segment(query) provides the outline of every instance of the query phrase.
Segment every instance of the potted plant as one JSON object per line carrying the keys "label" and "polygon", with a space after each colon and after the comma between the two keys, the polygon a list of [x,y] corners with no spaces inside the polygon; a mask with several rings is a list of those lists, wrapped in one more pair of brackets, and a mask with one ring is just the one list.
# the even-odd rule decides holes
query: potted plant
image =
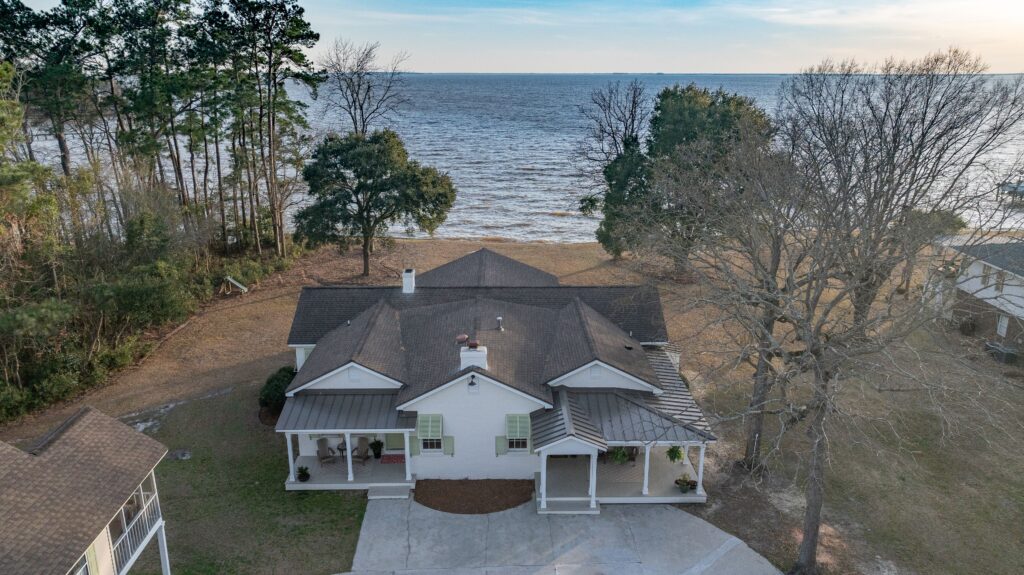
{"label": "potted plant", "polygon": [[297,478],[299,482],[305,482],[309,480],[311,476],[308,467],[304,466],[299,466],[297,473]]}
{"label": "potted plant", "polygon": [[692,490],[696,490],[697,486],[697,481],[690,478],[689,474],[685,473],[675,480],[675,483],[679,488],[682,493],[687,493]]}
{"label": "potted plant", "polygon": [[666,455],[670,462],[674,463],[678,462],[682,459],[683,455],[682,450],[680,446],[672,446],[667,450]]}
{"label": "potted plant", "polygon": [[375,459],[380,459],[382,456],[382,452],[384,444],[380,439],[376,439],[369,444]]}
{"label": "potted plant", "polygon": [[609,455],[612,462],[618,464],[623,464],[627,463],[629,459],[629,455],[627,451],[624,447],[616,447],[610,450]]}

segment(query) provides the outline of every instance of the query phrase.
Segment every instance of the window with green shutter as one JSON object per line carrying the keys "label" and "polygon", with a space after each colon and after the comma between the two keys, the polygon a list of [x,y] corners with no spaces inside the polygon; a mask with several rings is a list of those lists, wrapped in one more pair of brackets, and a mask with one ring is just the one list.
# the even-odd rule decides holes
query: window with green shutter
{"label": "window with green shutter", "polygon": [[443,450],[442,436],[442,416],[439,414],[419,414],[417,421],[417,436],[420,442],[421,452],[439,452]]}
{"label": "window with green shutter", "polygon": [[524,451],[529,449],[530,427],[530,419],[529,415],[517,414],[508,414],[506,417],[506,431],[507,447],[509,451]]}

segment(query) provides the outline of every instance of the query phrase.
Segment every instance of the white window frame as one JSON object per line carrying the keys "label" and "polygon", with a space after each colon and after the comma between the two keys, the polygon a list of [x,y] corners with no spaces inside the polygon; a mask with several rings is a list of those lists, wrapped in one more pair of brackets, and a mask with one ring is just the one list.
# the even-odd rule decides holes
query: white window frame
{"label": "white window frame", "polygon": [[[443,453],[443,417],[439,414],[419,414],[417,420],[417,436],[420,443],[420,447],[421,453]],[[427,442],[431,442],[429,448]],[[434,428],[436,421],[436,431]]]}
{"label": "white window frame", "polygon": [[996,332],[998,336],[1002,337],[1006,337],[1008,331],[1009,317],[1003,314],[999,314],[997,320]]}
{"label": "white window frame", "polygon": [[88,560],[87,556],[88,552],[85,552],[81,557],[74,567],[69,571],[68,575],[90,575],[91,571]]}

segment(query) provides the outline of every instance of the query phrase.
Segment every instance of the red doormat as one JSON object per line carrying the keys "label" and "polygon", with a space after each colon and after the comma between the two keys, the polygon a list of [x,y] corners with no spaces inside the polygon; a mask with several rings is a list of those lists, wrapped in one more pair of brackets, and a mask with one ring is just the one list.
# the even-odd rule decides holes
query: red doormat
{"label": "red doormat", "polygon": [[380,460],[380,464],[396,464],[405,462],[405,458],[404,454],[383,454]]}

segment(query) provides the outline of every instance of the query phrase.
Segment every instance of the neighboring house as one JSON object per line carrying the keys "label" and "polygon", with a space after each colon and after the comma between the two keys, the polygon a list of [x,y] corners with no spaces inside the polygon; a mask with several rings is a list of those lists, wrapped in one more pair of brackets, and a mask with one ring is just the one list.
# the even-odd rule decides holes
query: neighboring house
{"label": "neighboring house", "polygon": [[153,470],[168,450],[160,443],[91,408],[85,408],[69,418],[28,452],[0,441],[0,573],[7,575],[36,574],[73,575],[125,575],[153,537],[158,539],[163,575],[170,575],[164,528]]}
{"label": "neighboring house", "polygon": [[[715,438],[678,371],[678,352],[670,348],[659,295],[653,286],[564,286],[552,275],[484,248],[417,277],[413,269],[404,270],[401,286],[305,288],[300,297],[288,342],[295,351],[298,372],[286,393],[287,400],[276,429],[286,436],[289,461],[286,489],[370,489],[370,497],[406,497],[417,479],[534,479],[540,512],[597,512],[600,503],[703,502],[707,498],[702,485],[705,449]],[[343,457],[374,438],[384,442],[381,460]],[[673,481],[685,474],[698,482],[696,490],[683,494]],[[686,458],[674,463],[666,455],[674,445]],[[307,468],[311,478],[299,482],[298,468]],[[629,458],[627,463],[614,463],[608,453]]]}
{"label": "neighboring house", "polygon": [[1019,345],[1024,343],[1024,243],[1016,241],[1001,243],[985,243],[976,245],[956,246],[951,247],[964,256],[956,281],[956,299],[953,305],[953,315],[958,321],[971,320],[975,327],[975,335],[1009,345]]}

